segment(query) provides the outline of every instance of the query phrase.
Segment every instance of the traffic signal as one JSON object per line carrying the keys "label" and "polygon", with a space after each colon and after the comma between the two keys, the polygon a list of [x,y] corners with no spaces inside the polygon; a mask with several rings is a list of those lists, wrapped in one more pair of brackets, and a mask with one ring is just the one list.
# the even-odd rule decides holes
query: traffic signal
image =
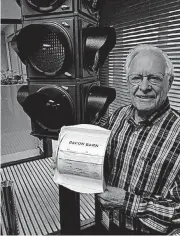
{"label": "traffic signal", "polygon": [[21,0],[20,3],[22,13],[23,27],[13,38],[11,44],[21,60],[26,66],[29,83],[27,87],[22,87],[18,92],[18,99],[24,110],[30,117],[32,121],[32,134],[40,138],[48,137],[56,140],[62,126],[83,123],[89,123],[93,124],[103,116],[109,105],[115,98],[115,90],[100,86],[98,75],[98,70],[103,64],[116,41],[116,33],[114,27],[98,27],[98,12],[104,1],[100,0],[93,1],[88,0]]}
{"label": "traffic signal", "polygon": [[22,12],[22,16],[27,18],[30,17],[43,15],[47,13],[50,15],[53,14],[65,14],[69,13],[78,12],[93,19],[97,19],[99,18],[99,14],[98,13],[102,6],[105,2],[105,0],[16,0],[17,2],[21,1]]}
{"label": "traffic signal", "polygon": [[86,27],[79,26],[79,30],[78,32],[80,37],[79,42],[75,41],[74,38],[75,29],[73,25],[73,19],[67,19],[65,23],[64,19],[60,19],[55,22],[40,22],[26,25],[12,40],[12,46],[19,56],[23,63],[27,65],[27,70],[29,78],[63,78],[84,78],[94,76],[97,72],[99,68],[104,62],[110,50],[114,47],[116,38],[115,29],[112,27],[90,27],[86,22]]}
{"label": "traffic signal", "polygon": [[[12,46],[22,61],[26,66],[28,81],[28,85],[20,88],[17,95],[17,99],[22,106],[24,110],[30,117],[32,121],[32,135],[44,140],[58,139],[59,133],[62,126],[84,123],[96,124],[105,113],[109,105],[115,98],[115,89],[100,86],[98,71],[103,64],[107,56],[116,43],[116,35],[114,27],[99,27],[98,23],[99,15],[99,11],[104,3],[104,0],[17,0],[20,4],[22,15],[23,27],[14,37],[12,41]],[[79,195],[61,186],[60,187],[60,208],[61,234],[80,234],[80,206]],[[48,157],[52,155],[49,145],[44,145],[44,152],[48,153]],[[72,205],[70,208],[66,207],[65,201]]]}
{"label": "traffic signal", "polygon": [[65,86],[58,85],[50,85],[40,86],[39,84],[39,89],[37,89],[38,85],[30,86],[35,88],[36,92],[28,93],[28,86],[23,86],[19,89],[18,94],[18,100],[21,105],[33,122],[32,127],[32,134],[37,137],[42,138],[47,137],[53,139],[58,139],[59,132],[62,126],[67,125],[71,125],[80,123],[84,123],[93,124],[101,118],[105,113],[109,105],[115,98],[116,94],[115,89],[101,86],[98,85],[98,82],[91,82],[87,83],[83,83]]}

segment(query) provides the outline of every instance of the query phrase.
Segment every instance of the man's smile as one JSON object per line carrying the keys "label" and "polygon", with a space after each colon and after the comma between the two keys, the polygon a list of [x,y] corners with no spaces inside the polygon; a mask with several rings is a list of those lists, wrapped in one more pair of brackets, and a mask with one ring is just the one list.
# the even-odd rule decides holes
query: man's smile
{"label": "man's smile", "polygon": [[143,99],[155,99],[155,96],[153,95],[134,95],[138,98]]}

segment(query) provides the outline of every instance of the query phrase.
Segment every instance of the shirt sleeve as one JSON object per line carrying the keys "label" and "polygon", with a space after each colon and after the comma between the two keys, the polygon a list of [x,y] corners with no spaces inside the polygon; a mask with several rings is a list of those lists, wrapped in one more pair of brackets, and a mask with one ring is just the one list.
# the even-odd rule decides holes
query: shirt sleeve
{"label": "shirt sleeve", "polygon": [[171,189],[170,190],[166,199],[163,199],[157,196],[147,197],[149,198],[143,198],[140,196],[132,193],[126,192],[126,193],[123,206],[123,210],[125,210],[125,214],[132,217],[137,217],[142,223],[151,228],[157,231],[164,233],[166,233],[169,227],[174,225],[174,227],[175,227],[180,224],[180,176],[178,176],[175,181]]}

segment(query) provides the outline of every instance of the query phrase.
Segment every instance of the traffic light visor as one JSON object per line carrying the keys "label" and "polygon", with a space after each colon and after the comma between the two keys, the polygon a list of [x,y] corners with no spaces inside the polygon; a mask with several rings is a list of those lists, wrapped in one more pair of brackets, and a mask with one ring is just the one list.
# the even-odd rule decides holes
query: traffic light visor
{"label": "traffic light visor", "polygon": [[109,53],[115,45],[116,41],[116,32],[114,28],[112,27],[90,27],[83,29],[84,47],[84,59],[85,67],[90,71],[92,71],[97,72],[99,68],[103,65]]}
{"label": "traffic light visor", "polygon": [[11,44],[13,48],[17,53],[22,61],[26,64],[26,63],[30,63],[35,69],[45,75],[50,76],[56,75],[57,72],[63,72],[71,65],[72,61],[72,46],[70,38],[66,30],[61,26],[55,23],[49,23],[45,24],[32,24],[25,27],[19,32],[19,34],[14,37]]}
{"label": "traffic light visor", "polygon": [[97,86],[95,85],[90,88],[88,93],[87,95],[86,104],[85,117],[86,123],[91,123],[91,124],[97,121],[102,117],[104,116],[109,106],[114,100],[116,96],[116,92],[114,88],[111,88],[103,86]]}
{"label": "traffic light visor", "polygon": [[82,4],[88,9],[89,13],[93,13],[99,11],[104,1],[105,0],[82,0]]}
{"label": "traffic light visor", "polygon": [[24,101],[22,105],[24,110],[29,116],[32,120],[32,121],[37,123],[43,128],[46,130],[51,131],[56,131],[60,130],[61,127],[65,125],[70,125],[73,123],[74,113],[74,105],[73,101],[71,97],[63,88],[56,86],[45,86],[35,93],[29,95]]}

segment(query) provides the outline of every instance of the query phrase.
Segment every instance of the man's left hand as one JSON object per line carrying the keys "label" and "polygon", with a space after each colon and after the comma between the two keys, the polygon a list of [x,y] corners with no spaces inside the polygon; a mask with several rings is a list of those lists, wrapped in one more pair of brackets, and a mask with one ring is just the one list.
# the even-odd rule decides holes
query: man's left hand
{"label": "man's left hand", "polygon": [[125,190],[115,187],[107,186],[106,190],[104,190],[106,191],[97,195],[100,202],[105,208],[117,208],[122,206],[124,201],[125,195],[126,190],[125,192]]}

